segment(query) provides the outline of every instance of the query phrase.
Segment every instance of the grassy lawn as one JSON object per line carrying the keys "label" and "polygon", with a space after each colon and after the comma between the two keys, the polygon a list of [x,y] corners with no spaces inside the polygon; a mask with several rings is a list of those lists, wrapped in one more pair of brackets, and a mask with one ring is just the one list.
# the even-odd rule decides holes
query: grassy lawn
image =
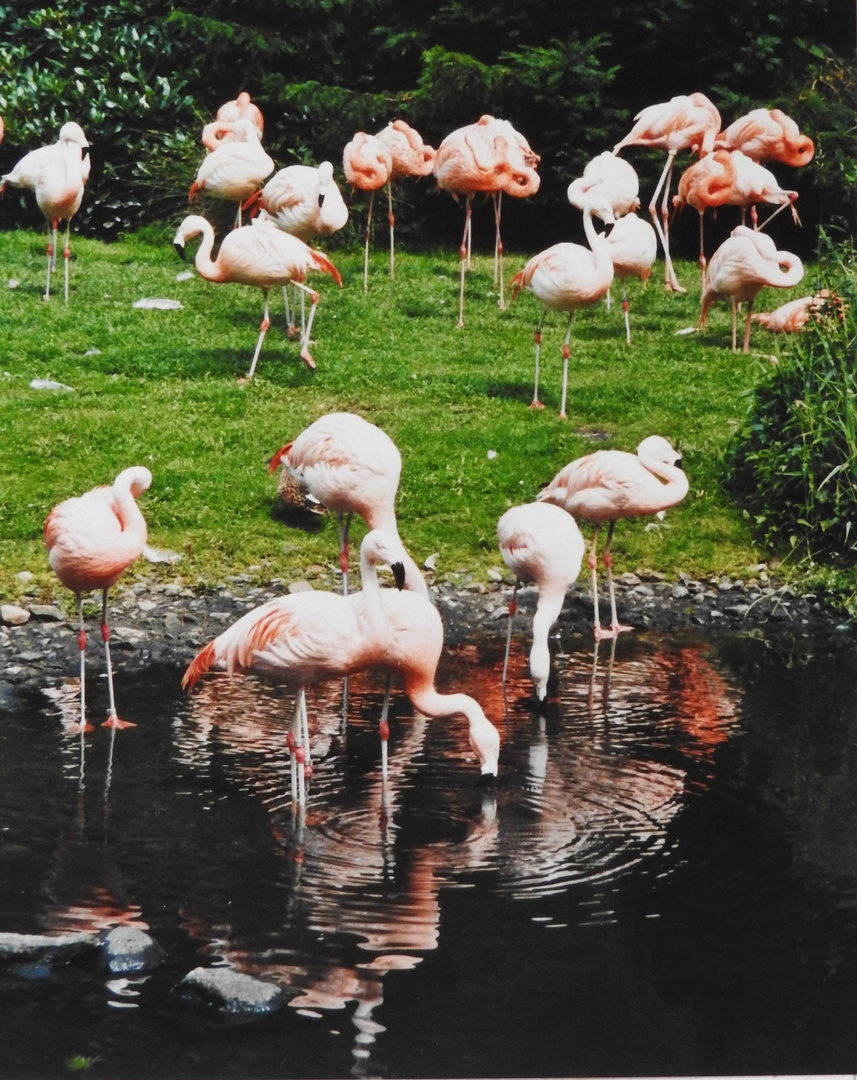
{"label": "grassy lawn", "polygon": [[[529,500],[568,461],[601,446],[633,450],[646,434],[661,433],[681,450],[691,486],[688,497],[654,530],[639,522],[619,525],[614,546],[617,571],[651,567],[670,575],[746,574],[768,555],[754,544],[742,512],[720,488],[722,450],[746,411],[745,391],[781,340],[754,326],[749,356],[731,353],[729,305],[714,305],[705,334],[676,335],[699,320],[699,273],[695,263],[677,264],[687,295],[665,293],[660,261],[645,293],[637,280],[629,283],[633,342],[626,346],[618,287],[610,311],[601,303],[574,316],[567,421],[559,420],[564,315],[549,313],[542,336],[541,410],[532,410],[534,329],[541,305],[527,293],[499,312],[490,257],[476,254],[468,282],[464,329],[457,328],[458,251],[397,256],[395,281],[389,279],[384,229],[378,228],[371,261],[369,293],[362,292],[362,252],[357,244],[326,250],[344,278],[342,290],[321,273],[312,282],[322,295],[313,330],[316,372],[308,371],[285,332],[281,296],[271,293],[272,320],[253,384],[241,388],[236,377],[247,372],[262,313],[262,293],[249,287],[176,279],[184,267],[171,248],[172,232],[133,237],[112,245],[72,238],[70,303],[62,303],[62,271],[55,275],[51,302],[43,302],[44,237],[27,231],[0,233],[3,344],[0,378],[0,598],[12,601],[26,590],[59,597],[64,593],[50,572],[41,533],[47,513],[58,501],[105,482],[132,463],[149,465],[155,481],[140,501],[153,545],[178,550],[184,559],[173,567],[136,563],[132,575],[212,585],[235,573],[295,580],[310,565],[336,563],[336,527],[331,517],[314,533],[288,527],[272,515],[277,483],[264,464],[273,451],[326,411],[354,410],[386,430],[402,451],[403,474],[397,503],[402,537],[419,563],[435,552],[438,578],[471,573],[479,580],[500,561],[494,527],[505,508]],[[813,287],[810,268],[801,286],[789,293],[766,288],[756,310],[769,310]],[[141,310],[131,305],[142,296],[177,299],[181,310]],[[31,379],[52,379],[72,387],[73,392],[30,389]],[[476,217],[475,237],[488,240],[490,216],[483,206]],[[523,266],[527,255],[507,254],[506,280]],[[36,575],[28,587],[15,577],[23,569]]]}

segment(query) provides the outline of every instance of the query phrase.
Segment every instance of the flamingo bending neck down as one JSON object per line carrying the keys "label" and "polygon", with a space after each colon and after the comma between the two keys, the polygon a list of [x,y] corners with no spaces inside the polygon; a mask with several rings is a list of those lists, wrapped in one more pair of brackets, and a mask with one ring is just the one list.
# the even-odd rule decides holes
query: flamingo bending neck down
{"label": "flamingo bending neck down", "polygon": [[542,408],[538,393],[541,329],[549,309],[569,311],[569,315],[563,350],[563,378],[560,417],[565,419],[572,319],[577,309],[595,303],[607,293],[613,280],[614,269],[606,237],[597,233],[592,218],[596,215],[611,225],[614,219],[610,201],[603,196],[595,195],[587,198],[583,213],[584,228],[589,247],[571,243],[558,243],[534,256],[510,282],[513,302],[521,288],[529,290],[544,304],[544,310],[535,330],[535,368],[534,393],[531,408]]}
{"label": "flamingo bending neck down", "polygon": [[[590,567],[594,610],[594,630],[596,641],[632,628],[619,624],[613,580],[611,547],[616,522],[622,518],[645,516],[659,513],[681,502],[688,492],[688,478],[681,467],[681,457],[663,437],[651,435],[640,443],[635,454],[614,450],[602,450],[575,460],[566,465],[538,495],[539,500],[560,506],[574,517],[594,523],[595,529],[588,561]],[[608,536],[602,559],[607,571],[611,609],[611,625],[608,631],[601,627],[598,602],[596,546],[600,525],[609,522]]]}
{"label": "flamingo bending neck down", "polygon": [[281,231],[268,222],[235,228],[223,238],[216,259],[211,258],[214,242],[214,230],[206,218],[191,214],[182,221],[173,242],[178,254],[184,259],[186,240],[201,233],[202,240],[195,256],[195,266],[201,276],[214,283],[238,283],[260,287],[264,297],[264,312],[257,344],[246,380],[252,380],[264,338],[270,325],[268,305],[268,292],[271,287],[292,284],[309,294],[312,306],[301,344],[300,357],[314,371],[316,364],[308,349],[311,326],[320,295],[303,283],[309,270],[320,270],[330,274],[341,288],[341,277],[331,262],[320,252],[310,248],[298,238]]}
{"label": "flamingo bending neck down", "polygon": [[135,501],[151,484],[152,474],[146,467],[132,467],[121,472],[110,487],[97,487],[79,497],[70,498],[59,504],[50,513],[44,526],[44,537],[48,550],[50,564],[63,585],[75,593],[79,620],[80,678],[80,732],[87,729],[85,714],[85,656],[86,636],[83,617],[82,593],[95,590],[102,592],[102,611],[101,634],[104,642],[109,695],[109,716],[104,726],[116,728],[135,726],[119,719],[115,704],[108,618],[108,591],[142,552],[147,540],[146,522]]}
{"label": "flamingo bending neck down", "polygon": [[515,575],[514,591],[509,606],[509,618],[502,681],[505,686],[518,587],[523,582],[534,581],[538,589],[537,607],[533,619],[533,641],[529,660],[530,672],[538,701],[545,700],[550,669],[549,632],[561,612],[565,596],[579,575],[585,548],[584,540],[574,519],[563,509],[549,503],[538,502],[514,507],[504,513],[498,521],[497,530],[501,556]]}

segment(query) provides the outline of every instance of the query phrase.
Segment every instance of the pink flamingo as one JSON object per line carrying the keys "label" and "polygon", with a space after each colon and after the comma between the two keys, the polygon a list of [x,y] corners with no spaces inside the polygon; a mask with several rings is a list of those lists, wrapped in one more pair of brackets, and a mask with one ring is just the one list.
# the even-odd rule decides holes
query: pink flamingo
{"label": "pink flamingo", "polygon": [[363,286],[364,292],[368,292],[368,257],[371,232],[371,219],[375,193],[390,180],[393,167],[391,154],[387,146],[376,136],[361,131],[356,133],[351,141],[347,143],[343,151],[343,166],[347,181],[355,188],[370,192],[370,197],[365,236],[364,251],[364,273]]}
{"label": "pink flamingo", "polygon": [[[400,452],[390,437],[380,428],[352,412],[334,412],[322,416],[307,427],[291,442],[280,448],[270,460],[269,467],[272,472],[280,465],[285,466],[314,499],[337,515],[340,538],[340,565],[343,576],[343,593],[347,595],[349,556],[348,536],[352,514],[356,513],[362,516],[370,530],[381,529],[399,541],[399,536],[394,505],[402,467]],[[427,597],[428,593],[424,578],[416,565],[404,549],[401,556],[405,569],[405,587]]]}
{"label": "pink flamingo", "polygon": [[608,224],[613,222],[612,209],[606,197],[596,195],[589,197],[584,205],[583,224],[589,247],[565,242],[556,244],[531,258],[522,271],[515,275],[510,283],[513,301],[521,288],[528,289],[544,304],[544,310],[535,330],[535,376],[532,408],[543,407],[538,397],[539,363],[542,325],[549,309],[568,311],[569,315],[563,350],[563,381],[560,417],[565,419],[571,326],[574,313],[578,308],[595,303],[607,293],[613,280],[614,268],[606,238],[596,232],[592,219],[595,214]]}
{"label": "pink flamingo", "polygon": [[390,228],[390,277],[394,277],[394,220],[392,194],[392,181],[404,177],[420,177],[430,175],[433,170],[436,153],[435,149],[424,142],[418,132],[404,121],[397,119],[378,132],[376,137],[390,152],[392,164],[390,175],[387,182],[388,204],[388,217]]}
{"label": "pink flamingo", "polygon": [[709,265],[706,288],[702,298],[702,308],[699,326],[700,331],[705,327],[708,309],[713,302],[729,297],[732,305],[732,352],[736,351],[737,304],[747,302],[748,306],[742,352],[748,353],[753,304],[756,297],[764,286],[787,288],[795,286],[802,280],[804,270],[800,259],[791,253],[777,250],[774,242],[767,234],[742,226],[737,226],[713,255]]}
{"label": "pink flamingo", "polygon": [[[562,469],[538,495],[539,500],[560,506],[575,518],[592,522],[595,526],[588,562],[591,573],[595,639],[611,638],[623,631],[633,628],[619,624],[613,583],[611,546],[616,523],[619,519],[657,514],[681,502],[688,492],[688,478],[682,469],[680,456],[665,439],[659,436],[651,436],[641,442],[635,454],[614,450],[602,450],[572,461]],[[611,625],[609,631],[602,628],[599,615],[596,548],[599,530],[604,521],[609,523],[608,536],[602,559],[607,571],[611,609]]]}
{"label": "pink flamingo", "polygon": [[214,197],[237,203],[236,226],[240,226],[242,205],[259,189],[265,179],[275,168],[274,161],[262,147],[257,131],[249,120],[237,120],[234,125],[234,139],[220,142],[216,149],[207,155],[199,167],[196,178],[189,191],[189,202],[203,191]]}
{"label": "pink flamingo", "polygon": [[[668,158],[649,205],[649,211],[664,249],[665,263],[665,286],[677,292],[687,291],[678,283],[669,252],[669,189],[675,158],[679,151],[696,150],[702,156],[713,151],[715,138],[720,129],[720,114],[711,101],[702,93],[694,93],[688,96],[678,95],[666,102],[647,107],[637,114],[634,127],[613,149],[615,155],[626,146],[635,145],[653,147],[666,150]],[[663,190],[659,221],[656,201]]]}
{"label": "pink flamingo", "polygon": [[495,223],[494,278],[496,285],[499,277],[499,308],[505,310],[505,292],[503,282],[503,249],[500,233],[501,201],[503,192],[521,198],[537,194],[541,180],[535,168],[541,159],[532,150],[524,137],[507,121],[485,114],[477,122],[455,130],[442,141],[435,158],[434,172],[439,188],[450,191],[454,198],[464,195],[466,199],[465,226],[461,245],[459,327],[463,327],[465,269],[470,269],[471,253],[471,216],[473,195],[483,192],[491,194],[494,205]]}
{"label": "pink flamingo", "polygon": [[787,302],[771,312],[758,313],[752,316],[752,320],[758,322],[771,332],[780,333],[791,333],[801,331],[810,320],[829,300],[831,295],[828,291],[824,290],[818,294],[803,297]]}
{"label": "pink flamingo", "polygon": [[271,287],[293,284],[309,293],[312,305],[309,318],[301,344],[300,357],[314,371],[316,364],[308,349],[312,321],[320,296],[303,283],[309,270],[320,270],[330,274],[341,287],[341,278],[335,267],[321,252],[313,250],[301,241],[266,222],[234,229],[223,238],[215,261],[211,257],[214,241],[214,232],[210,223],[203,217],[191,215],[182,220],[173,242],[179,254],[185,258],[185,240],[202,233],[202,240],[195,256],[195,265],[199,274],[207,280],[217,283],[240,283],[261,288],[264,296],[264,312],[257,344],[246,380],[252,379],[265,335],[269,327],[268,292]]}
{"label": "pink flamingo", "polygon": [[609,151],[605,151],[593,159],[585,166],[582,176],[575,179],[568,185],[567,194],[569,203],[581,211],[588,196],[596,194],[604,196],[610,203],[615,220],[639,209],[639,181],[636,171],[630,163]]}
{"label": "pink flamingo", "polygon": [[648,280],[657,252],[657,237],[652,225],[633,213],[629,213],[616,221],[606,238],[614,270],[614,277],[622,281],[622,303],[626,332],[626,340],[629,345],[631,340],[626,281],[628,277],[640,277],[644,287]]}
{"label": "pink flamingo", "polygon": [[529,659],[530,672],[538,701],[544,700],[547,694],[547,684],[550,671],[549,632],[561,612],[565,596],[579,576],[585,548],[584,540],[574,519],[560,507],[538,502],[514,507],[504,513],[496,525],[501,556],[516,578],[513,594],[510,600],[508,629],[502,681],[505,686],[518,587],[521,582],[535,582],[538,589],[538,599],[533,621],[533,641]]}
{"label": "pink flamingo", "polygon": [[3,176],[0,185],[0,197],[4,193],[7,185],[33,190],[39,207],[48,222],[47,270],[45,300],[49,299],[51,271],[56,267],[55,255],[59,222],[66,221],[66,237],[63,250],[64,262],[64,300],[68,303],[70,245],[70,221],[81,205],[85,185],[90,175],[91,165],[88,142],[80,126],[74,122],[68,122],[61,127],[58,142],[33,150],[20,159],[11,171]]}
{"label": "pink flamingo", "polygon": [[204,126],[202,141],[207,150],[212,151],[223,141],[229,141],[235,138],[235,123],[240,120],[247,120],[252,124],[261,140],[264,130],[264,122],[263,115],[257,105],[251,101],[250,94],[243,90],[234,100],[224,103],[217,111],[215,121]]}
{"label": "pink flamingo", "polygon": [[85,717],[85,658],[86,636],[83,617],[82,593],[95,590],[102,591],[102,613],[101,632],[105,647],[109,695],[109,716],[104,726],[118,728],[135,726],[119,719],[116,711],[109,640],[108,609],[108,591],[142,552],[147,540],[146,522],[135,501],[151,484],[152,474],[146,467],[132,467],[121,472],[110,487],[97,487],[80,496],[63,501],[50,512],[44,526],[44,537],[48,550],[50,565],[63,585],[76,594],[79,625],[80,673],[80,731],[89,730]]}
{"label": "pink flamingo", "polygon": [[760,107],[741,117],[719,134],[715,142],[715,149],[739,150],[755,161],[775,161],[794,167],[800,167],[809,163],[814,155],[814,144],[811,138],[801,133],[795,121],[778,109],[768,110]]}

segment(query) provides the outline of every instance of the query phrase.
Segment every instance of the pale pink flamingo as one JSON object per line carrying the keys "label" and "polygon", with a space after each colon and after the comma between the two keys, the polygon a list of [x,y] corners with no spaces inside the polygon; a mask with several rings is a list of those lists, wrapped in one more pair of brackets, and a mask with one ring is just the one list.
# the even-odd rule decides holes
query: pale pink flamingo
{"label": "pale pink flamingo", "polygon": [[510,283],[513,301],[522,287],[530,291],[544,304],[544,310],[535,330],[535,375],[532,408],[542,408],[538,393],[541,329],[549,309],[568,311],[569,315],[563,350],[563,379],[560,417],[565,419],[571,326],[574,313],[578,308],[591,305],[606,295],[613,280],[614,270],[606,238],[596,232],[592,219],[595,214],[608,223],[613,223],[612,210],[608,200],[598,195],[588,198],[584,206],[583,218],[584,228],[589,247],[565,242],[556,244],[531,258],[522,271],[513,277]]}
{"label": "pale pink flamingo", "polygon": [[639,209],[639,181],[636,171],[630,163],[608,151],[604,151],[585,165],[582,176],[575,179],[570,183],[567,192],[568,201],[574,207],[582,211],[587,197],[597,194],[606,198],[611,204],[614,220]]}
{"label": "pale pink flamingo", "polygon": [[515,575],[516,579],[509,607],[509,618],[502,681],[505,686],[518,587],[521,583],[534,582],[538,589],[537,607],[533,619],[533,641],[529,659],[530,672],[538,701],[544,700],[547,694],[547,684],[550,671],[549,632],[561,612],[566,594],[579,576],[585,548],[584,540],[574,519],[562,508],[546,503],[537,502],[514,507],[504,513],[498,521],[497,530],[500,552],[505,562]]}
{"label": "pale pink flamingo", "polygon": [[390,277],[394,277],[394,220],[392,194],[392,181],[404,177],[421,177],[430,175],[433,171],[436,152],[434,148],[424,142],[418,132],[403,120],[397,119],[377,133],[377,137],[390,152],[392,164],[390,175],[387,182],[388,204],[388,217],[390,229]]}
{"label": "pale pink flamingo", "polygon": [[[297,692],[290,752],[293,762],[300,766],[304,744],[309,744],[304,690],[313,683],[370,669],[401,671],[405,679],[405,689],[415,706],[430,717],[463,712],[470,720],[471,736],[483,773],[496,774],[500,737],[475,701],[465,695],[439,695],[434,688],[434,675],[440,650],[437,646],[437,628],[440,624],[440,643],[442,648],[442,624],[434,606],[410,592],[405,606],[395,608],[377,581],[377,564],[390,562],[400,585],[405,575],[400,561],[401,545],[382,530],[371,530],[361,543],[362,592],[354,597],[317,591],[301,592],[278,598],[249,612],[202,649],[186,670],[182,685],[191,690],[202,674],[214,667],[226,667],[228,671],[253,671],[295,688]],[[303,769],[298,769],[298,802],[304,802]],[[417,615],[409,617],[417,602]]]}
{"label": "pale pink flamingo", "polygon": [[[602,450],[572,461],[562,469],[538,495],[539,500],[560,506],[575,518],[594,523],[595,527],[588,563],[591,573],[595,639],[609,638],[632,628],[619,624],[613,583],[611,546],[616,523],[618,519],[656,514],[680,503],[688,492],[688,479],[681,467],[681,457],[663,437],[651,435],[640,443],[635,454],[614,450]],[[608,631],[601,627],[598,602],[596,546],[600,525],[609,522],[608,536],[602,559],[607,571],[611,610],[611,625]]]}
{"label": "pale pink flamingo", "polygon": [[[702,156],[712,151],[721,121],[718,110],[706,96],[700,93],[694,93],[688,96],[678,95],[666,102],[647,107],[636,115],[634,128],[613,148],[614,155],[626,146],[637,145],[666,150],[668,158],[649,205],[649,211],[664,249],[665,263],[665,287],[682,293],[686,290],[678,283],[669,252],[669,189],[675,158],[679,151],[695,150]],[[663,190],[659,220],[656,200]]]}
{"label": "pale pink flamingo", "polygon": [[173,242],[179,254],[184,258],[186,240],[201,233],[202,239],[195,258],[196,269],[203,278],[216,283],[240,283],[261,288],[264,296],[264,312],[258,340],[247,379],[252,379],[265,335],[269,327],[268,292],[270,288],[292,283],[309,293],[312,304],[309,318],[301,344],[301,357],[310,369],[315,369],[315,362],[309,351],[309,334],[320,295],[303,284],[309,270],[320,270],[330,274],[341,287],[341,277],[331,262],[321,253],[310,248],[300,240],[266,223],[235,228],[223,238],[215,261],[211,258],[214,241],[214,229],[205,218],[190,214],[180,225]]}
{"label": "pale pink flamingo", "polygon": [[515,129],[510,122],[485,114],[476,123],[457,129],[445,137],[437,151],[434,164],[434,172],[439,188],[450,191],[454,198],[464,195],[466,199],[465,225],[461,247],[459,326],[463,326],[465,270],[470,268],[471,248],[471,217],[473,196],[478,193],[490,193],[494,204],[495,224],[494,281],[499,283],[499,308],[505,309],[505,291],[503,281],[503,249],[500,233],[501,201],[503,192],[521,198],[536,194],[540,185],[540,178],[536,170],[540,157],[533,152],[524,136]]}
{"label": "pale pink flamingo", "polygon": [[116,728],[134,726],[119,719],[116,711],[109,640],[108,609],[108,591],[143,551],[147,538],[146,522],[135,501],[151,484],[152,474],[146,467],[132,467],[120,472],[111,486],[97,487],[80,496],[63,501],[50,512],[44,526],[44,537],[48,550],[50,565],[63,585],[76,594],[79,628],[78,642],[80,651],[80,732],[87,729],[85,714],[85,656],[86,636],[83,617],[82,593],[95,590],[102,592],[102,613],[101,632],[105,647],[109,697],[109,716],[104,726]]}
{"label": "pale pink flamingo", "polygon": [[392,156],[387,146],[376,136],[361,131],[356,133],[343,150],[343,166],[347,181],[355,188],[370,192],[364,247],[364,273],[363,286],[364,292],[368,291],[368,257],[371,232],[371,219],[375,193],[387,184],[392,174]]}
{"label": "pale pink flamingo", "polygon": [[248,120],[254,127],[261,141],[264,131],[264,120],[261,111],[256,104],[252,102],[249,93],[242,91],[234,100],[224,103],[217,111],[215,120],[204,127],[202,141],[207,150],[212,151],[223,141],[229,141],[235,138],[235,123],[240,120]]}
{"label": "pale pink flamingo", "polygon": [[[299,165],[288,166],[275,173],[260,192],[255,193],[245,204],[244,210],[255,204],[266,212],[271,222],[284,231],[307,243],[319,236],[329,236],[343,228],[348,221],[348,210],[334,178],[333,165],[328,161],[322,161],[318,167]],[[290,333],[294,333],[296,328],[288,300],[287,286],[283,286],[283,293]],[[304,330],[304,313],[302,304],[302,334]]]}
{"label": "pale pink flamingo", "polygon": [[830,300],[831,295],[826,289],[817,294],[803,297],[787,302],[771,312],[756,313],[752,317],[752,321],[756,321],[772,332],[779,333],[791,333],[801,331],[815,314]]}
{"label": "pale pink flamingo", "polygon": [[[348,536],[352,514],[356,513],[362,516],[370,530],[381,529],[398,540],[399,536],[394,505],[402,467],[400,452],[391,438],[380,428],[353,412],[334,412],[322,416],[307,427],[291,442],[280,448],[270,460],[269,467],[272,472],[281,464],[321,504],[337,515],[340,538],[340,565],[343,576],[343,593],[347,595],[349,556]],[[428,592],[423,575],[404,549],[401,557],[405,567],[405,587],[428,597]]]}
{"label": "pale pink flamingo", "polygon": [[673,203],[677,212],[688,204],[698,211],[700,223],[700,252],[699,259],[703,292],[705,288],[706,260],[704,249],[703,222],[705,209],[728,205],[740,207],[743,225],[746,210],[750,207],[752,224],[757,227],[756,203],[765,203],[778,206],[761,227],[765,225],[785,207],[790,207],[794,221],[799,222],[794,204],[798,191],[783,189],[770,171],[740,151],[716,150],[692,165],[682,174]]}
{"label": "pale pink flamingo", "polygon": [[814,144],[811,138],[801,133],[795,121],[778,109],[758,108],[741,117],[719,134],[715,142],[715,149],[740,150],[756,162],[775,161],[794,167],[800,167],[809,163],[814,155]]}
{"label": "pale pink flamingo", "polygon": [[45,299],[49,299],[51,271],[56,267],[57,232],[60,221],[66,221],[66,237],[63,250],[64,262],[64,300],[68,303],[70,245],[70,221],[81,205],[85,185],[90,175],[91,165],[88,142],[81,127],[76,122],[68,122],[61,127],[58,142],[33,150],[20,159],[11,171],[3,176],[0,185],[0,197],[4,193],[7,185],[33,190],[39,207],[48,223],[47,269]]}
{"label": "pale pink flamingo", "polygon": [[256,130],[250,120],[237,120],[234,125],[235,139],[220,142],[216,149],[207,155],[199,167],[196,178],[189,191],[189,202],[203,191],[214,197],[237,203],[236,226],[240,226],[242,206],[258,189],[275,168],[274,161],[263,148]]}
{"label": "pale pink flamingo", "polygon": [[742,226],[737,226],[713,255],[708,268],[707,283],[702,299],[702,308],[699,326],[700,331],[705,327],[709,307],[713,302],[729,297],[732,307],[732,352],[736,351],[737,305],[747,301],[748,307],[742,352],[748,352],[753,304],[758,293],[767,285],[784,288],[794,287],[802,280],[804,270],[800,259],[791,253],[777,250],[774,242],[767,234]]}
{"label": "pale pink flamingo", "polygon": [[631,339],[626,282],[628,277],[639,277],[645,287],[657,254],[657,238],[653,225],[632,213],[628,213],[616,221],[606,238],[614,270],[614,277],[622,281],[622,303],[626,332],[626,341],[630,345]]}

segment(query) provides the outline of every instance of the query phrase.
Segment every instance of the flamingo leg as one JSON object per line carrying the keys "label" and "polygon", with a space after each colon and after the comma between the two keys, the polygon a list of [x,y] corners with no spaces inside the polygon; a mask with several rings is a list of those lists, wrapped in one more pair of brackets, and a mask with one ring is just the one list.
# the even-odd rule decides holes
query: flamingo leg
{"label": "flamingo leg", "polygon": [[375,192],[372,190],[370,196],[365,237],[364,252],[364,268],[363,291],[368,293],[368,270],[369,248],[371,233],[371,218]]}
{"label": "flamingo leg", "polygon": [[535,330],[535,362],[534,393],[530,408],[540,409],[544,407],[538,397],[539,370],[540,360],[541,330],[547,314],[547,306],[545,308]]}
{"label": "flamingo leg", "polygon": [[70,218],[67,222],[66,238],[63,250],[64,266],[64,301],[67,305],[69,294],[69,271],[70,249]]}
{"label": "flamingo leg", "polygon": [[701,211],[699,215],[700,235],[699,261],[701,276],[701,292],[704,293],[706,284],[706,276],[707,262],[704,251],[703,230],[704,215]]}
{"label": "flamingo leg", "polygon": [[733,353],[737,351],[737,308],[738,306],[737,301],[734,297],[731,299],[732,311],[732,329],[731,344]]}
{"label": "flamingo leg", "polygon": [[472,195],[468,194],[466,198],[465,224],[460,253],[460,302],[458,327],[464,327],[463,315],[464,309],[465,271],[470,268],[470,246],[472,202]]}
{"label": "flamingo leg", "polygon": [[519,582],[516,580],[509,606],[509,616],[507,630],[506,648],[501,683],[505,687],[510,650],[511,639],[512,635],[512,625],[517,605],[516,598]]}
{"label": "flamingo leg", "polygon": [[349,511],[346,515],[341,513],[338,516],[338,522],[340,538],[340,565],[343,577],[343,595],[348,596],[348,583],[349,549],[348,537],[352,515]]}
{"label": "flamingo leg", "polygon": [[118,716],[115,703],[113,676],[110,648],[110,631],[108,623],[108,591],[105,587],[103,591],[101,632],[105,647],[106,667],[108,679],[109,703],[109,716],[102,726],[116,729],[134,727],[134,723],[121,720]]}
{"label": "flamingo leg", "polygon": [[494,282],[496,287],[499,275],[499,310],[505,310],[505,304],[503,274],[503,249],[500,228],[502,191],[492,193],[494,205],[496,231],[495,235]]}
{"label": "flamingo leg", "polygon": [[600,637],[614,637],[621,632],[633,630],[631,626],[620,624],[618,619],[612,570],[612,558],[611,549],[613,536],[615,528],[615,521],[610,521],[607,540],[602,557],[602,561],[606,568],[607,572],[611,609],[611,626],[609,632],[602,631]]}
{"label": "flamingo leg", "polygon": [[[687,291],[679,284],[674,270],[669,251],[668,226],[669,213],[668,200],[671,176],[675,159],[676,151],[668,151],[668,159],[654,192],[649,207],[650,214],[664,250],[665,264],[665,288],[678,292]],[[663,189],[663,196],[659,215],[657,205],[658,197]]]}
{"label": "flamingo leg", "polygon": [[244,381],[248,381],[252,380],[265,336],[270,325],[268,301],[268,290],[263,288],[264,302],[264,308],[263,319],[260,325],[260,332],[259,336],[249,371]]}
{"label": "flamingo leg", "polygon": [[293,315],[293,306],[290,302],[289,297],[289,284],[283,285],[283,297],[288,336],[291,338],[298,332],[295,323]]}
{"label": "flamingo leg", "polygon": [[47,262],[46,283],[44,298],[47,301],[50,297],[50,284],[52,271],[55,267],[55,253],[57,238],[57,234],[56,219],[48,222]]}
{"label": "flamingo leg", "polygon": [[305,755],[305,760],[303,772],[305,777],[309,778],[312,774],[312,764],[309,733],[305,691],[302,691],[301,698],[301,714],[300,719],[301,723],[302,739]]}
{"label": "flamingo leg", "polygon": [[[302,332],[300,357],[311,370],[315,370],[316,364],[308,349],[311,329],[317,306],[320,298],[318,293],[302,283],[298,282],[293,282],[295,289],[301,290],[302,324]],[[311,299],[311,308],[309,318],[304,326],[304,293],[308,293]]]}
{"label": "flamingo leg", "polygon": [[296,743],[294,732],[300,722],[300,701],[303,691],[299,689],[296,694],[293,715],[289,730],[287,734],[287,745],[289,752],[290,766],[291,796],[293,807],[296,802],[297,796],[298,781],[297,772]]}
{"label": "flamingo leg", "polygon": [[568,366],[570,354],[570,336],[574,311],[572,310],[569,314],[568,324],[563,347],[563,379],[561,403],[560,418],[565,420],[566,416],[567,383],[568,377]]}
{"label": "flamingo leg", "polygon": [[629,305],[627,296],[626,281],[623,277],[622,282],[623,293],[622,294],[622,306],[626,331],[626,343],[630,345],[631,341],[629,314]]}
{"label": "flamingo leg", "polygon": [[387,184],[388,202],[388,218],[390,230],[390,278],[394,279],[394,222],[395,220],[393,211],[392,190],[392,185],[390,180]]}
{"label": "flamingo leg", "polygon": [[591,591],[594,614],[594,635],[596,644],[605,634],[601,627],[600,621],[597,580],[597,542],[600,526],[596,524],[588,560],[588,564],[591,575]]}
{"label": "flamingo leg", "polygon": [[747,314],[743,342],[743,353],[749,353],[749,348],[750,336],[752,312],[754,304],[755,298],[751,298],[748,303],[747,310]]}
{"label": "flamingo leg", "polygon": [[379,725],[379,732],[381,741],[382,759],[382,778],[386,782],[388,773],[388,748],[389,730],[388,715],[392,683],[392,674],[388,673],[386,677],[385,693]]}
{"label": "flamingo leg", "polygon": [[85,659],[86,633],[84,625],[82,596],[77,593],[77,602],[79,629],[78,640],[80,655],[80,721],[73,729],[73,731],[83,733],[94,729],[85,721]]}

